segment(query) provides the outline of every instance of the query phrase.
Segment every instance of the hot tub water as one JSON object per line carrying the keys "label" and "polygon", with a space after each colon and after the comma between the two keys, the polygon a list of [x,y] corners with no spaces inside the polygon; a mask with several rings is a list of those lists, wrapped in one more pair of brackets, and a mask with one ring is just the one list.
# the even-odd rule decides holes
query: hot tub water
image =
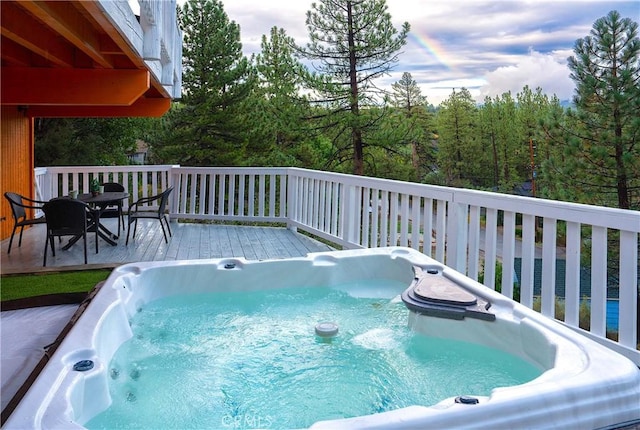
{"label": "hot tub water", "polygon": [[[497,350],[469,343],[423,336],[412,332],[407,326],[407,309],[396,297],[407,285],[396,281],[370,280],[336,288],[293,288],[247,293],[214,293],[165,298],[147,304],[132,319],[133,337],[121,346],[110,364],[110,393],[114,401],[110,408],[84,425],[90,429],[111,428],[210,428],[229,427],[232,422],[234,428],[304,428],[320,420],[351,417],[388,411],[413,405],[430,406],[450,396],[473,395],[487,396],[494,387],[517,385],[535,379],[542,371],[523,360]],[[328,344],[314,334],[316,322],[330,320],[339,323],[340,331]],[[358,298],[349,294],[350,288]]]}

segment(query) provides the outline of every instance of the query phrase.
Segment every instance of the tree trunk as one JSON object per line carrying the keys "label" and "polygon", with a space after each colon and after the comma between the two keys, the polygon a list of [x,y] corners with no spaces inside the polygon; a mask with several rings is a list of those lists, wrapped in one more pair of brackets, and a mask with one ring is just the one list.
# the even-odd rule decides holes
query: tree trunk
{"label": "tree trunk", "polygon": [[419,143],[415,140],[411,142],[412,154],[412,166],[415,172],[416,172],[416,177],[420,165],[419,160],[418,147]]}
{"label": "tree trunk", "polygon": [[618,207],[622,209],[630,209],[628,184],[628,180],[624,163],[623,158],[622,129],[620,122],[620,115],[617,106],[614,110],[615,136],[616,136],[615,149],[616,176],[617,182]]}
{"label": "tree trunk", "polygon": [[499,183],[499,171],[498,152],[496,138],[494,133],[492,133],[491,138],[493,157],[494,182],[494,185],[497,187]]}
{"label": "tree trunk", "polygon": [[364,175],[363,151],[363,147],[362,136],[361,130],[357,127],[355,127],[352,132],[352,136],[354,155],[354,168],[353,173],[356,175]]}
{"label": "tree trunk", "polygon": [[348,34],[349,56],[349,72],[351,95],[350,111],[353,119],[352,124],[353,168],[353,173],[357,175],[364,175],[363,149],[362,132],[359,123],[359,110],[356,56],[353,25],[352,2],[347,2]]}

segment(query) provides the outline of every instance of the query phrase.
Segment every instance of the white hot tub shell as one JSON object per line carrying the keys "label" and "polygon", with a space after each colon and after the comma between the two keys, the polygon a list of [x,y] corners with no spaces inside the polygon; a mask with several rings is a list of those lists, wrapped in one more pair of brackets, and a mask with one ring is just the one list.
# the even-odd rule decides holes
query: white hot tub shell
{"label": "white hot tub shell", "polygon": [[[251,291],[260,289],[335,285],[360,279],[390,279],[413,284],[416,269],[436,271],[471,294],[489,303],[493,321],[472,318],[454,319],[425,315],[408,310],[408,324],[413,330],[426,335],[475,342],[520,356],[544,371],[538,378],[521,385],[494,389],[489,396],[475,396],[477,404],[463,404],[450,397],[430,407],[418,405],[372,415],[317,422],[310,427],[314,429],[506,428],[605,429],[640,423],[640,370],[630,360],[576,332],[513,301],[410,248],[392,247],[320,253],[285,260],[251,261],[240,259],[197,260],[127,264],[115,269],[56,351],[5,424],[4,429],[78,428],[109,406],[108,369],[111,358],[122,343],[132,336],[129,320],[145,303],[167,296],[208,291]],[[93,369],[81,372],[73,370],[74,364],[83,360],[93,360]]]}

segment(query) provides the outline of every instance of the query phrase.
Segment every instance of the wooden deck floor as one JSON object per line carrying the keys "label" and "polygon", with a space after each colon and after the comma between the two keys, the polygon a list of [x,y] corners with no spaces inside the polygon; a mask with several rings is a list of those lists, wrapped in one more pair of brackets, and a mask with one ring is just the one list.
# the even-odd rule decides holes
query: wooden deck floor
{"label": "wooden deck floor", "polygon": [[[155,220],[140,220],[135,239],[125,246],[126,230],[121,233],[117,246],[112,246],[99,238],[99,252],[95,254],[95,233],[88,234],[88,265],[83,265],[83,246],[81,240],[66,251],[60,249],[66,242],[65,238],[61,244],[56,240],[56,257],[52,256],[50,250],[47,259],[47,268],[42,268],[45,232],[45,225],[38,225],[24,231],[22,246],[18,248],[18,233],[14,239],[11,252],[7,254],[9,239],[3,240],[1,244],[1,274],[32,273],[48,271],[71,270],[86,268],[112,267],[131,262],[200,259],[231,257],[243,257],[249,260],[277,259],[302,256],[312,252],[330,251],[330,247],[313,239],[282,227],[272,227],[187,223],[171,222],[173,236],[165,243],[159,222]],[[103,222],[113,231],[117,231],[117,219],[107,219]]]}

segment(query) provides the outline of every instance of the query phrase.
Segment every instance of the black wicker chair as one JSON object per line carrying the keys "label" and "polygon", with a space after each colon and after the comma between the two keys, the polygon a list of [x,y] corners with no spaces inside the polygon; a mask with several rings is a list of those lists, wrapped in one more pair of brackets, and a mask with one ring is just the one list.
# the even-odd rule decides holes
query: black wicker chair
{"label": "black wicker chair", "polygon": [[[129,233],[131,229],[131,224],[134,223],[134,229],[132,239],[133,240],[135,236],[137,228],[137,223],[138,219],[155,219],[159,220],[164,236],[165,242],[168,243],[168,237],[164,225],[165,223],[170,236],[172,235],[170,227],[168,214],[165,214],[169,196],[173,189],[173,187],[169,187],[169,188],[157,195],[140,199],[131,205],[128,212],[128,226],[126,244],[128,246],[129,237]],[[158,202],[158,207],[150,207],[148,203]]]}
{"label": "black wicker chair", "polygon": [[[120,235],[121,225],[123,229],[125,223],[123,207],[123,200],[117,200],[112,202],[111,202],[104,206],[101,211],[100,218],[111,218],[118,217],[118,236]],[[105,192],[124,192],[125,190],[124,186],[121,184],[113,182],[102,183]]]}
{"label": "black wicker chair", "polygon": [[84,245],[84,263],[87,264],[87,229],[88,205],[80,200],[65,198],[55,198],[44,204],[43,209],[46,218],[47,230],[44,253],[43,266],[46,266],[48,245],[51,244],[52,255],[55,257],[54,237],[73,236],[72,241],[82,238]]}
{"label": "black wicker chair", "polygon": [[29,218],[27,214],[27,209],[32,210],[41,210],[45,202],[31,199],[12,192],[5,192],[4,194],[11,207],[14,224],[8,248],[8,254],[10,253],[15,233],[18,227],[20,227],[20,233],[18,246],[21,247],[22,235],[24,227],[39,224],[45,223],[46,221],[44,216],[36,218]]}

